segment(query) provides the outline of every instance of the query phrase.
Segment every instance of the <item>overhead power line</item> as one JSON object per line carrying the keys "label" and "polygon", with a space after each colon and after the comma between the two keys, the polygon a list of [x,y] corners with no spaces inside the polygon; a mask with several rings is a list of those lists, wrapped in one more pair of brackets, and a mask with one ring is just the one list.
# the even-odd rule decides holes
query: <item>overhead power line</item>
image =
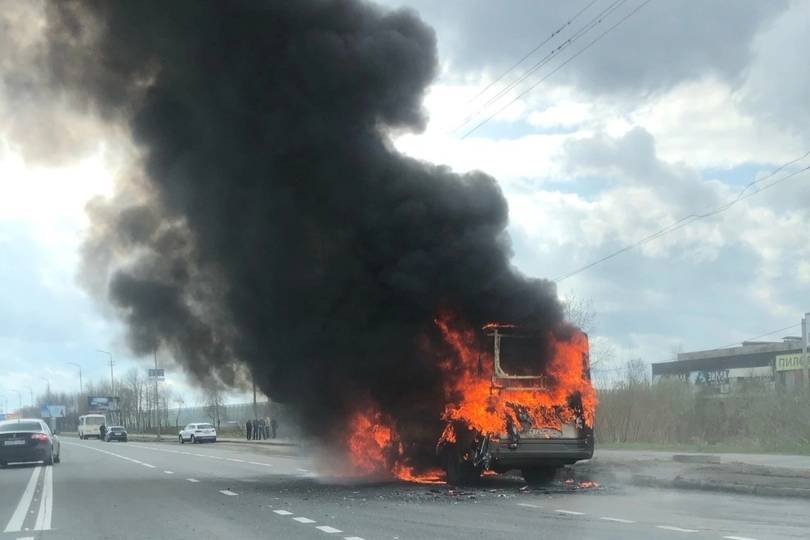
{"label": "overhead power line", "polygon": [[801,161],[810,156],[809,152],[778,167],[762,178],[752,181],[743,188],[734,199],[718,207],[703,213],[695,213],[684,217],[657,231],[581,267],[557,277],[552,281],[560,282],[616,257],[635,248],[657,239],[669,233],[680,229],[695,221],[717,215],[728,210],[738,203],[773,187],[810,169],[810,165],[804,167],[769,183],[754,192],[748,192],[752,187],[771,178],[791,165]]}
{"label": "overhead power line", "polygon": [[470,104],[486,93],[487,91],[522,64],[524,61],[530,57],[547,43],[573,23],[579,16],[600,0],[590,0],[592,1],[582,8],[562,25],[551,33],[548,37],[528,52],[510,67],[474,96],[467,101],[467,104]]}
{"label": "overhead power line", "polygon": [[[626,14],[620,19],[590,42],[560,64],[553,70],[490,115],[464,133],[460,138],[464,139],[476,131],[514,103],[529,93],[587,50],[635,14],[653,0],[645,0]],[[564,44],[557,49],[559,49],[565,46]],[[621,0],[622,3],[627,0]]]}
{"label": "overhead power line", "polygon": [[801,323],[797,323],[792,325],[777,329],[754,337],[748,338],[743,340],[718,347],[714,347],[718,349],[732,347],[740,344],[744,342],[755,341],[762,338],[766,337],[789,330],[799,327],[801,327]]}
{"label": "overhead power line", "polygon": [[472,119],[489,106],[494,103],[547,64],[568,47],[585,35],[592,29],[600,24],[627,0],[613,0],[615,1],[596,15],[588,22],[577,30],[574,34],[548,53],[517,79],[513,81],[490,98],[482,105],[478,109],[471,113],[456,127],[454,131],[464,127]]}

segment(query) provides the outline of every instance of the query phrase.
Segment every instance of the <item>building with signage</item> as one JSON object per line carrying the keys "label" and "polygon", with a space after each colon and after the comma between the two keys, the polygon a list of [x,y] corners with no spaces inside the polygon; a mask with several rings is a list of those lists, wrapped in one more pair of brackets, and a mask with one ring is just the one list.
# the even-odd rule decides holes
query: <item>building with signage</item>
{"label": "building with signage", "polygon": [[802,339],[798,337],[786,337],[780,342],[743,342],[741,346],[699,351],[679,353],[676,360],[652,364],[652,376],[654,381],[663,378],[676,378],[687,380],[712,392],[727,393],[737,384],[754,379],[778,387],[789,388],[801,386],[804,373]]}

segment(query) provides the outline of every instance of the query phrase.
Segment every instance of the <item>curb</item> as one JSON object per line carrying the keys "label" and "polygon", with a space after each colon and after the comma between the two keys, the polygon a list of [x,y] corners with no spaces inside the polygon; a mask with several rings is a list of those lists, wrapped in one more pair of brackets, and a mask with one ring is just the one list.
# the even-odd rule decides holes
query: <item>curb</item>
{"label": "curb", "polygon": [[688,479],[678,476],[671,480],[663,479],[647,475],[634,475],[631,480],[631,484],[638,486],[716,492],[775,497],[785,497],[810,499],[810,488],[799,488],[775,486],[752,484],[744,484],[706,480],[700,480]]}

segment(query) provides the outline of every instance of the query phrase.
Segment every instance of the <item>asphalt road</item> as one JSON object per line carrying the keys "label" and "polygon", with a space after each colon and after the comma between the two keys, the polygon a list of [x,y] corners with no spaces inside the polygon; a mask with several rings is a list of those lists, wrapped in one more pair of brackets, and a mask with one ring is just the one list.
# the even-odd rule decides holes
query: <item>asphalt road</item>
{"label": "asphalt road", "polygon": [[0,540],[41,538],[88,539],[239,539],[262,538],[291,539],[499,539],[531,538],[576,539],[757,540],[810,538],[810,514],[806,500],[776,499],[695,492],[664,491],[609,485],[586,489],[576,487],[580,479],[571,484],[560,483],[541,489],[527,489],[518,478],[486,478],[480,486],[458,490],[442,485],[417,485],[394,482],[372,483],[343,482],[318,475],[309,459],[277,455],[264,448],[234,444],[180,445],[176,443],[107,443],[64,438],[61,464],[50,467],[19,465],[0,472]]}

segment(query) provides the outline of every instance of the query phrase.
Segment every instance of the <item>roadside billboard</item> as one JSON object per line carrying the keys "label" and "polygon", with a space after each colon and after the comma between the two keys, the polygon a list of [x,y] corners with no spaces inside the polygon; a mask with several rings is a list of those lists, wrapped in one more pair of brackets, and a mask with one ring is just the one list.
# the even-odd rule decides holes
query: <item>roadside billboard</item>
{"label": "roadside billboard", "polygon": [[88,396],[88,411],[116,411],[119,409],[118,404],[119,398],[108,396]]}
{"label": "roadside billboard", "polygon": [[41,409],[41,414],[42,418],[64,418],[66,411],[66,407],[61,405],[43,405]]}
{"label": "roadside billboard", "polygon": [[775,368],[777,372],[799,370],[803,369],[802,353],[791,353],[789,354],[784,354],[776,355],[775,360]]}

